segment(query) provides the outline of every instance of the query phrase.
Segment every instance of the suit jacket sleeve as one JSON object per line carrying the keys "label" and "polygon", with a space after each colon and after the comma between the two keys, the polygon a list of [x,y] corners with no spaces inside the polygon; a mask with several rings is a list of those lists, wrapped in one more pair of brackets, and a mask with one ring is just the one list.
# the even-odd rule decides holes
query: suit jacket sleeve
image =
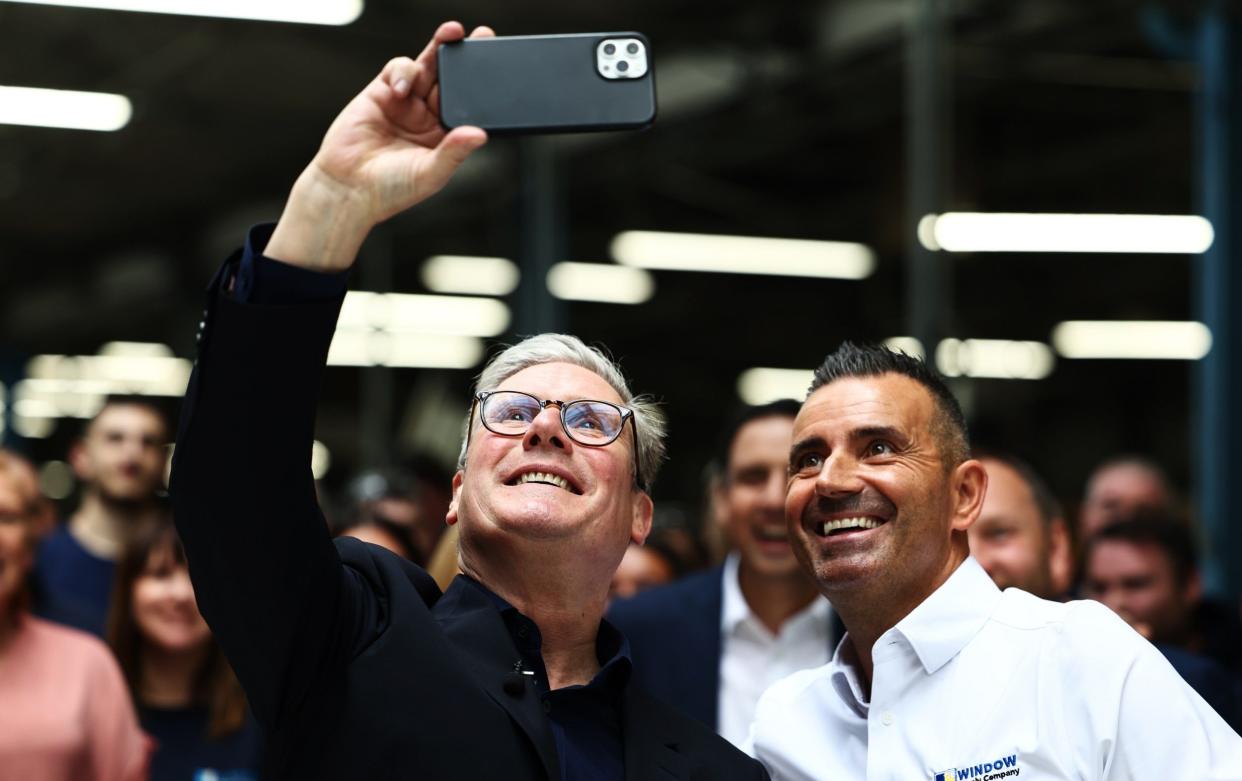
{"label": "suit jacket sleeve", "polygon": [[333,300],[289,306],[251,305],[236,302],[220,290],[231,268],[227,263],[211,286],[199,338],[199,355],[182,409],[170,487],[178,529],[184,542],[200,608],[247,691],[256,716],[271,730],[301,710],[315,682],[342,665],[381,628],[384,619],[381,602],[353,571],[343,567],[319,509],[309,465],[318,388],[343,294]]}

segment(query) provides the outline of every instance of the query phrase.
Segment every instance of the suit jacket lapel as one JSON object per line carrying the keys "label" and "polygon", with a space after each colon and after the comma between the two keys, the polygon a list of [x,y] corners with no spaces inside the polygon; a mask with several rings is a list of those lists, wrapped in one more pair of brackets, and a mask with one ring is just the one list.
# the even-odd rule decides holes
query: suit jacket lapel
{"label": "suit jacket lapel", "polygon": [[536,690],[514,672],[520,656],[497,609],[482,592],[460,577],[451,582],[443,597],[434,606],[433,613],[450,641],[461,654],[463,661],[485,692],[510,715],[532,742],[543,763],[549,779],[560,779],[560,767],[553,734]]}
{"label": "suit jacket lapel", "polygon": [[642,707],[645,695],[631,687],[627,687],[622,706],[622,733],[623,737],[626,781],[669,781],[673,779],[685,779],[689,777],[689,767],[676,742],[664,733],[664,725],[658,717],[658,710]]}

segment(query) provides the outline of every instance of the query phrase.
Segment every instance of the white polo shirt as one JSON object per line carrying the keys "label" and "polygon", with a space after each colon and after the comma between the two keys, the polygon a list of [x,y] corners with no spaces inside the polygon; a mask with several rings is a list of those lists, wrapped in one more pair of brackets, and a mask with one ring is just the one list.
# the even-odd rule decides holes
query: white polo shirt
{"label": "white polo shirt", "polygon": [[806,607],[786,620],[774,635],[752,611],[741,589],[739,579],[740,557],[735,551],[727,557],[723,567],[721,625],[721,651],[717,725],[719,734],[735,745],[742,746],[746,742],[759,698],[771,684],[799,670],[821,666],[830,660],[831,609],[827,600],[817,597]]}
{"label": "white polo shirt", "polygon": [[777,683],[760,699],[748,749],[767,766],[774,779],[867,779],[871,781],[980,781],[1064,779],[1218,781],[1242,779],[1242,740],[1180,677],[1158,651],[1103,605],[1089,601],[1054,603],[1011,588],[1002,594],[975,560],[969,557],[939,589],[879,639],[872,651],[874,666],[870,703],[864,695],[848,635],[827,665],[795,674]]}

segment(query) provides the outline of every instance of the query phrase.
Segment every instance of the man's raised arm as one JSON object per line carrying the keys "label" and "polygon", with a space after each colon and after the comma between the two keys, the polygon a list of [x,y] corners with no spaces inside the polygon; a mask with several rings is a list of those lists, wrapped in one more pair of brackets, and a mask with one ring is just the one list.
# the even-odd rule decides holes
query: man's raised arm
{"label": "man's raised arm", "polygon": [[[186,547],[199,604],[248,693],[256,714],[269,729],[306,708],[307,693],[328,666],[344,664],[381,607],[358,575],[343,568],[318,507],[309,466],[318,390],[344,291],[344,274],[351,265],[361,244],[372,227],[440,190],[467,156],[487,140],[482,129],[463,127],[447,133],[439,125],[436,47],[464,36],[460,23],[443,23],[418,59],[396,58],[337,116],[313,161],[298,178],[277,227],[252,231],[240,261],[231,258],[213,283],[200,332],[199,356],[183,405],[171,483],[176,520]],[[492,35],[482,27],[474,35]]]}
{"label": "man's raised arm", "polygon": [[[265,253],[268,257],[313,270],[335,272],[350,268],[366,235],[377,224],[430,197],[443,188],[459,165],[488,139],[483,129],[462,126],[446,133],[440,124],[436,52],[441,44],[461,39],[465,32],[458,22],[445,22],[417,59],[402,57],[389,61],[381,73],[344,108],[327,132],[316,157],[297,180]],[[489,28],[479,27],[470,37],[493,36]]]}

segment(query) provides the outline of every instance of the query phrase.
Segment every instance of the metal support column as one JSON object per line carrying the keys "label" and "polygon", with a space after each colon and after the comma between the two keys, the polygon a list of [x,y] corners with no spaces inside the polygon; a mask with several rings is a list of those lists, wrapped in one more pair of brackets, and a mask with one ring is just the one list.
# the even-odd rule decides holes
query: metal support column
{"label": "metal support column", "polygon": [[950,92],[951,70],[948,66],[949,39],[947,13],[950,6],[948,0],[914,0],[915,11],[907,32],[906,95],[907,257],[906,306],[908,334],[921,342],[930,361],[939,342],[946,334],[952,303],[949,270],[944,258],[922,246],[917,237],[918,222],[923,216],[943,211],[949,189],[947,172],[950,167]]}
{"label": "metal support column", "polygon": [[[360,401],[359,450],[362,468],[384,467],[390,463],[393,449],[395,392],[394,385],[394,370],[385,366],[362,367],[360,374]],[[365,246],[359,264],[360,289],[378,292],[391,292],[393,287],[395,255],[394,241],[391,233],[382,228],[373,233]]]}
{"label": "metal support column", "polygon": [[550,295],[545,281],[551,266],[564,259],[566,240],[563,212],[563,189],[562,158],[554,138],[534,137],[521,140],[519,152],[521,184],[519,210],[520,262],[521,280],[515,298],[517,310],[512,331],[520,337],[545,332],[561,332],[567,328],[567,320],[564,303]]}
{"label": "metal support column", "polygon": [[1210,327],[1213,341],[1210,353],[1195,366],[1192,412],[1192,470],[1195,511],[1203,526],[1203,573],[1207,590],[1220,595],[1238,596],[1242,590],[1242,524],[1233,517],[1242,507],[1234,493],[1242,483],[1242,462],[1233,446],[1242,439],[1242,362],[1236,360],[1238,347],[1242,342],[1242,320],[1236,313],[1242,301],[1242,275],[1235,271],[1241,259],[1234,227],[1242,223],[1242,122],[1235,121],[1242,106],[1242,67],[1237,46],[1241,30],[1220,2],[1200,20],[1195,50],[1201,72],[1201,88],[1197,107],[1198,131],[1198,208],[1213,224],[1216,238],[1211,249],[1195,261],[1195,317]]}

